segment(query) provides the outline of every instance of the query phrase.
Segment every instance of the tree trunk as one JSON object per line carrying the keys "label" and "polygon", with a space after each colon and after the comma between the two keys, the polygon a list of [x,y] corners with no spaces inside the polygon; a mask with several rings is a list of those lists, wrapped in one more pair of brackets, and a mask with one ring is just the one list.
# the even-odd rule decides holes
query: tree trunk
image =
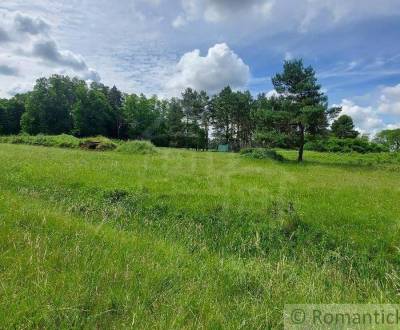
{"label": "tree trunk", "polygon": [[305,140],[304,133],[304,126],[300,124],[299,126],[300,130],[300,143],[298,157],[298,162],[302,162],[303,160],[304,144]]}
{"label": "tree trunk", "polygon": [[204,126],[205,132],[205,150],[208,150],[209,146],[209,126],[207,122],[206,121]]}

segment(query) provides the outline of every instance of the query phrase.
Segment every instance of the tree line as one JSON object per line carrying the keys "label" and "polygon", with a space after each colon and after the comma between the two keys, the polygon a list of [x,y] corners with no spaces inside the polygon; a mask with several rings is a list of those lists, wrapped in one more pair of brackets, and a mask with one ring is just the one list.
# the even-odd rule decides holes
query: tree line
{"label": "tree line", "polygon": [[292,148],[297,148],[299,152],[298,160],[302,161],[304,147],[333,136],[339,139],[356,139],[359,133],[355,131],[351,117],[343,115],[338,118],[341,108],[328,108],[328,100],[316,78],[313,68],[304,66],[302,60],[291,60],[284,63],[282,72],[271,79],[277,94],[269,98],[266,94],[259,94],[256,98],[248,91],[234,91],[228,86],[215,95],[210,96],[204,91],[196,91],[188,87],[179,98],[163,99],[134,94],[123,93],[114,86],[111,88],[95,81],[89,84],[77,78],[59,75],[38,79],[32,91],[17,95],[7,100],[0,100],[0,135],[25,133],[54,135],[64,133],[82,137],[101,135],[117,139],[134,139],[149,140],[158,146],[203,149],[215,148],[218,144],[228,144],[233,151],[252,146]]}

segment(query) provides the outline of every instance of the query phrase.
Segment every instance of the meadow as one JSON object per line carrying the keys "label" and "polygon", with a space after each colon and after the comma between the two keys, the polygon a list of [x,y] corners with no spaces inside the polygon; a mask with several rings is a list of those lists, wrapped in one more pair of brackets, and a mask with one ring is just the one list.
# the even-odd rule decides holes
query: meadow
{"label": "meadow", "polygon": [[297,164],[295,151],[279,151],[286,161],[254,159],[231,153],[202,152],[162,148],[150,153],[106,151],[102,152],[3,143],[0,149],[0,328],[199,329],[257,329],[282,328],[282,308],[287,303],[400,303],[400,158],[398,154],[331,154],[306,151],[304,164]]}

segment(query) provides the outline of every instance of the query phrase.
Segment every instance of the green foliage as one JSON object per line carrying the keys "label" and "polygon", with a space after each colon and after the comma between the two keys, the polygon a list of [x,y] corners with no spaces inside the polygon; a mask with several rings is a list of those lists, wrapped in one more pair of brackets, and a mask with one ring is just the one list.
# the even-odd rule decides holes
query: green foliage
{"label": "green foliage", "polygon": [[179,134],[183,137],[183,143],[185,147],[200,149],[204,149],[208,148],[209,139],[208,135],[209,133],[210,115],[208,106],[209,98],[205,91],[198,92],[188,87],[182,94],[182,99],[180,103],[183,111],[183,115],[184,131]]}
{"label": "green foliage", "polygon": [[157,149],[155,147],[151,142],[147,141],[128,141],[119,145],[116,151],[123,153],[130,154],[153,154],[157,153]]}
{"label": "green foliage", "polygon": [[214,129],[214,134],[220,143],[232,145],[233,150],[237,150],[250,144],[253,126],[251,118],[251,112],[254,105],[254,101],[250,93],[251,92],[235,92],[228,86],[212,98],[210,105],[210,114]]}
{"label": "green foliage", "polygon": [[32,134],[56,134],[69,133],[73,126],[71,112],[71,108],[76,100],[76,96],[74,91],[74,87],[77,81],[65,76],[54,75],[49,78],[41,78],[37,80],[33,90],[28,96],[26,102],[26,109],[21,119],[22,130],[27,133]]}
{"label": "green foliage", "polygon": [[276,151],[272,149],[254,148],[245,148],[240,151],[240,154],[244,156],[249,158],[260,159],[270,159],[282,162],[286,159],[280,154]]}
{"label": "green foliage", "polygon": [[74,122],[74,134],[80,137],[98,135],[108,135],[111,120],[112,116],[111,112],[111,108],[104,93],[99,90],[93,90],[95,89],[88,90],[86,85],[81,85],[78,94],[79,94],[79,98],[72,108],[72,115]]}
{"label": "green foliage", "polygon": [[117,148],[117,144],[115,143],[111,140],[105,137],[101,136],[100,136],[88,138],[81,139],[80,145],[79,143],[80,148],[85,149],[101,151],[113,150]]}
{"label": "green foliage", "polygon": [[89,138],[84,138],[80,139],[70,135],[64,134],[52,136],[53,135],[46,135],[40,134],[33,136],[22,134],[21,135],[7,136],[0,137],[0,143],[21,144],[33,145],[50,147],[73,148],[82,148],[91,149],[88,145],[95,145],[94,149],[102,151],[115,149],[117,146],[114,142],[107,138],[101,136]]}
{"label": "green foliage", "polygon": [[396,129],[392,130],[384,130],[378,133],[376,137],[375,141],[384,145],[394,152],[399,152],[400,150],[400,129]]}
{"label": "green foliage", "polygon": [[21,117],[25,110],[25,97],[21,95],[17,95],[9,100],[4,99],[0,99],[0,135],[8,135],[17,134],[21,131],[20,120],[21,122]]}
{"label": "green foliage", "polygon": [[127,96],[125,101],[123,110],[124,112],[125,120],[127,131],[127,137],[134,139],[150,139],[153,135],[156,128],[157,118],[161,115],[157,106],[157,100],[155,97],[151,98],[147,98],[143,95],[138,96],[134,94]]}
{"label": "green foliage", "polygon": [[354,125],[353,121],[351,117],[347,115],[342,115],[334,121],[331,126],[332,133],[333,133],[335,137],[340,138],[356,138],[359,134],[360,133],[355,130],[354,129]]}
{"label": "green foliage", "polygon": [[306,142],[305,147],[306,150],[311,150],[323,152],[338,152],[347,153],[351,152],[366,153],[373,152],[371,153],[387,152],[388,148],[384,145],[371,142],[367,139],[363,138],[340,138],[328,137],[330,138]]}
{"label": "green foliage", "polygon": [[73,136],[65,134],[57,135],[53,136],[40,134],[33,136],[21,134],[22,135],[18,135],[6,136],[0,137],[0,143],[21,144],[34,145],[51,147],[72,148],[78,148],[80,143],[79,139]]}
{"label": "green foliage", "polygon": [[328,126],[328,120],[340,110],[327,108],[327,98],[321,90],[321,86],[317,82],[316,74],[312,67],[304,67],[302,60],[291,60],[284,63],[283,73],[279,74],[272,78],[272,82],[280,98],[277,107],[273,107],[265,110],[271,112],[280,111],[284,113],[280,116],[286,120],[284,122],[278,119],[278,123],[274,124],[274,127],[285,126],[285,133],[290,132],[291,135],[295,134],[298,136],[295,142],[299,150],[298,162],[303,160],[303,152],[305,141],[305,134],[307,133],[311,136],[315,136],[319,134],[323,134]]}

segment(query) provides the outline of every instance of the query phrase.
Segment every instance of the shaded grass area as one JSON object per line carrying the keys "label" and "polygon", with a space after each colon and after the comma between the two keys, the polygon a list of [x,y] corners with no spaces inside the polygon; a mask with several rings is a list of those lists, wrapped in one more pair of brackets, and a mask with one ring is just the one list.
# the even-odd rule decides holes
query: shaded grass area
{"label": "shaded grass area", "polygon": [[[134,156],[111,152],[100,153],[24,146],[0,145],[0,186],[1,248],[0,269],[2,296],[8,298],[0,302],[0,323],[7,327],[108,327],[205,328],[258,328],[281,327],[281,314],[284,303],[319,302],[399,302],[398,272],[399,268],[399,174],[386,167],[369,169],[364,166],[348,168],[324,164],[325,155],[306,152],[306,158],[314,157],[316,162],[303,165],[246,159],[232,154],[201,153],[164,149],[157,154]],[[10,300],[15,314],[7,312]],[[296,155],[288,153],[287,159]]]}

